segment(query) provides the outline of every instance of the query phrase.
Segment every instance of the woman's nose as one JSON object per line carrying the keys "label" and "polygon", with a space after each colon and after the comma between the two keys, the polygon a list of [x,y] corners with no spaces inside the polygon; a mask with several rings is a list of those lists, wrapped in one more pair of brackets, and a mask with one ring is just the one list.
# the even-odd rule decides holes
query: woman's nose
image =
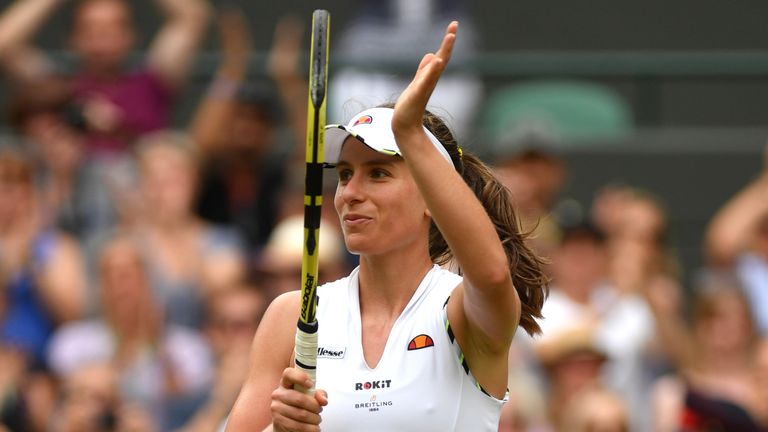
{"label": "woman's nose", "polygon": [[342,185],[340,185],[341,189],[341,196],[344,201],[348,203],[357,202],[362,201],[364,194],[364,187],[362,183],[359,175],[353,175]]}

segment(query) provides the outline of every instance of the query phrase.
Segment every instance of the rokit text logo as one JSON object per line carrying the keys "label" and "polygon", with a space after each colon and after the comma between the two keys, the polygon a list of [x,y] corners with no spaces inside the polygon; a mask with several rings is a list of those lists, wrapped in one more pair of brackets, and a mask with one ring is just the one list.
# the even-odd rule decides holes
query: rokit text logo
{"label": "rokit text logo", "polygon": [[355,383],[355,390],[357,391],[375,389],[382,389],[391,387],[391,380],[380,380],[376,381],[372,381],[360,383]]}

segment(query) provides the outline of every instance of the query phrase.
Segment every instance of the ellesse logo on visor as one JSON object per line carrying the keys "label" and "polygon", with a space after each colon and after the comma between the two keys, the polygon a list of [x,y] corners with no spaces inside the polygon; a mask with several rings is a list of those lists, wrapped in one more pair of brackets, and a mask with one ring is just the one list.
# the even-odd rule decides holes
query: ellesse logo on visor
{"label": "ellesse logo on visor", "polygon": [[361,124],[371,124],[373,120],[372,116],[368,115],[364,115],[357,119],[353,125],[353,127],[358,125]]}

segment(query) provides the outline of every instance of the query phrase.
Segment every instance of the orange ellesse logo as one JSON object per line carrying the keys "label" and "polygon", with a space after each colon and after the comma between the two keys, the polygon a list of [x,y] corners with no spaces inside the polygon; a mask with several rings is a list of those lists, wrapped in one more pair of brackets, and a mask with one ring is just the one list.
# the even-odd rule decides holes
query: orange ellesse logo
{"label": "orange ellesse logo", "polygon": [[358,125],[361,124],[371,124],[373,120],[371,116],[369,115],[364,115],[357,119],[353,125],[353,127]]}
{"label": "orange ellesse logo", "polygon": [[433,339],[429,336],[425,334],[421,334],[413,338],[409,343],[407,348],[409,351],[413,350],[417,350],[434,346]]}

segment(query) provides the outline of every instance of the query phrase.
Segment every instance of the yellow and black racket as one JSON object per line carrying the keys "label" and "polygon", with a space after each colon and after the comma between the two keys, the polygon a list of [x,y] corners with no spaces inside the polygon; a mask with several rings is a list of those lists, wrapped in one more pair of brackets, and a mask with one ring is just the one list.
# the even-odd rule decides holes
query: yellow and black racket
{"label": "yellow and black racket", "polygon": [[[301,308],[295,341],[295,366],[304,371],[315,381],[316,377],[318,327],[316,316],[317,298],[316,294],[318,271],[319,231],[321,218],[323,166],[324,158],[324,134],[326,119],[327,71],[328,67],[330,13],[325,10],[313,11],[310,55],[308,112],[304,209],[304,243],[302,265]],[[310,392],[315,389],[301,389]]]}

